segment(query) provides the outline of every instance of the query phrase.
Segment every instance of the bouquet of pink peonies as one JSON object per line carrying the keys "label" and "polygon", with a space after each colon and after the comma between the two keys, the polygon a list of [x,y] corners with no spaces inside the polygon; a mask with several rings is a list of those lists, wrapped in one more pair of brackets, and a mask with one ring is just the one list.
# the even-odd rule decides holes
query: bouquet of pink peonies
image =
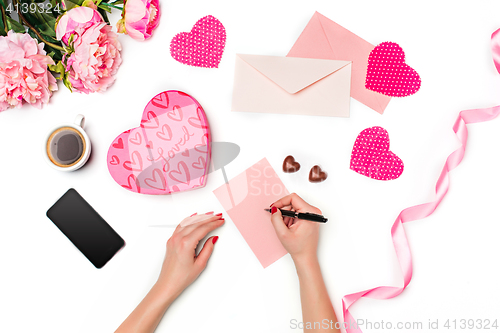
{"label": "bouquet of pink peonies", "polygon": [[121,45],[116,34],[112,30],[106,14],[113,9],[120,9],[122,18],[117,22],[117,31],[128,35],[137,40],[145,40],[151,37],[153,30],[158,26],[160,15],[159,0],[11,0],[0,0],[0,111],[15,107],[21,107],[24,102],[41,109],[47,103],[53,92],[58,89],[56,80],[61,80],[68,89],[82,93],[103,92],[114,82],[116,73],[121,63]]}

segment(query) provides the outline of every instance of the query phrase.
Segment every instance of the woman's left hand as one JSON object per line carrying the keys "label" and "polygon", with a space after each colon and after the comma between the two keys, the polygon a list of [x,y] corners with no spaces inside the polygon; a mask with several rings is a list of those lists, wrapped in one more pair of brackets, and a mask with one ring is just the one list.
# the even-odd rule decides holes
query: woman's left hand
{"label": "woman's left hand", "polygon": [[206,218],[202,215],[185,219],[176,228],[171,237],[167,242],[167,250],[158,281],[137,307],[118,328],[115,333],[136,332],[153,333],[165,312],[171,304],[200,274],[204,269],[213,251],[218,236],[210,237],[205,243],[198,256],[196,256],[196,249],[199,242],[210,232],[224,224],[222,214],[215,215],[205,214]]}
{"label": "woman's left hand", "polygon": [[196,257],[196,249],[198,244],[208,233],[223,225],[224,221],[221,214],[213,216],[207,215],[207,219],[201,221],[190,225],[182,226],[182,223],[177,226],[171,237],[167,242],[166,254],[158,281],[156,285],[170,296],[175,298],[198,277],[205,268],[214,248],[214,244],[218,240],[218,236],[210,237],[205,243],[202,249]]}

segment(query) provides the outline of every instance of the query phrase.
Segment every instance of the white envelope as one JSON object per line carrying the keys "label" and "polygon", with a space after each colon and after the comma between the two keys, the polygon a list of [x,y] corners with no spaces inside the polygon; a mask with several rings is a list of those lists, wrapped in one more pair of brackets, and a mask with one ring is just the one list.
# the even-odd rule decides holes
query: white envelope
{"label": "white envelope", "polygon": [[232,111],[326,116],[349,117],[351,74],[352,61],[287,57],[236,54],[233,96],[232,101]]}

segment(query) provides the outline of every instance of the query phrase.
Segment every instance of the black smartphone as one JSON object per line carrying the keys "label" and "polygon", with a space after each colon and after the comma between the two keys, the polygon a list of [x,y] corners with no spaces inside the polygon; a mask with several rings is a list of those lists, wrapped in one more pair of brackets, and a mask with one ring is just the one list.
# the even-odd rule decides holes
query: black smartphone
{"label": "black smartphone", "polygon": [[46,215],[59,229],[83,254],[97,268],[101,268],[125,245],[124,241],[111,227],[83,198],[75,189],[71,188],[47,211]]}

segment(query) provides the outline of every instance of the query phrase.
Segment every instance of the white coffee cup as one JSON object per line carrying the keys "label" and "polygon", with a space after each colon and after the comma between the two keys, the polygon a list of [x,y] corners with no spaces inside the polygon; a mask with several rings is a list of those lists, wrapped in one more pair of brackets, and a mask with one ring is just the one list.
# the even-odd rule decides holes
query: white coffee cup
{"label": "white coffee cup", "polygon": [[89,159],[91,152],[91,143],[88,136],[84,130],[85,117],[80,114],[75,117],[74,123],[68,123],[59,125],[51,129],[45,138],[43,154],[45,159],[49,165],[58,170],[63,171],[74,171],[82,167]]}

